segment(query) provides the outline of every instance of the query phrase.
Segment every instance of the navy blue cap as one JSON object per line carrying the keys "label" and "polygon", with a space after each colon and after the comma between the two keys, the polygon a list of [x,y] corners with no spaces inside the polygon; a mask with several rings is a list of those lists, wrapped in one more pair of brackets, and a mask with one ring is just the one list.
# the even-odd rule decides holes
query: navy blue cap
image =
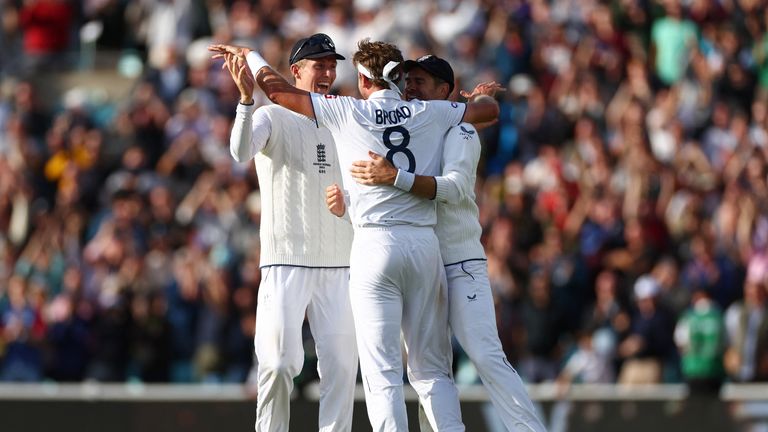
{"label": "navy blue cap", "polygon": [[449,84],[449,94],[454,90],[454,73],[449,63],[445,60],[433,55],[425,55],[416,60],[408,60],[403,63],[403,68],[406,73],[416,67],[418,67],[423,69],[430,74],[443,81]]}
{"label": "navy blue cap", "polygon": [[335,52],[335,45],[330,37],[322,33],[318,33],[306,38],[299,39],[294,45],[291,51],[291,55],[289,59],[289,64],[293,64],[304,59],[314,59],[329,56],[333,56],[340,61],[346,58]]}

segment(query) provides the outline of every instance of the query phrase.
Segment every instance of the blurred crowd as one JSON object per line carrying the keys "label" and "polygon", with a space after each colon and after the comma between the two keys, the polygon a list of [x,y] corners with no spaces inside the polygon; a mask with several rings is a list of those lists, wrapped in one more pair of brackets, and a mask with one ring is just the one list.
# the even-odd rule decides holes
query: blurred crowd
{"label": "blurred crowd", "polygon": [[[258,47],[268,61],[285,73],[291,44],[299,38],[318,31],[330,35],[348,59],[362,37],[395,42],[409,59],[432,52],[451,61],[463,90],[487,79],[505,83],[499,123],[482,131],[484,145],[477,190],[500,336],[507,356],[527,382],[649,383],[688,382],[694,389],[713,390],[723,381],[750,382],[768,379],[768,0],[295,0],[83,0],[4,1],[0,7],[0,289],[0,381],[42,381],[243,382],[251,369],[259,273],[259,189],[253,166],[232,161],[227,141],[239,94],[228,76],[204,49],[212,41]],[[56,79],[57,73],[78,73],[80,55],[91,43],[98,53],[119,52],[115,75],[136,78],[126,99],[54,96],[39,92],[34,79]],[[356,95],[354,68],[341,62],[335,92]],[[455,361],[458,382],[477,382],[477,375],[458,346]],[[307,359],[299,384],[315,379],[312,338],[306,331]]]}

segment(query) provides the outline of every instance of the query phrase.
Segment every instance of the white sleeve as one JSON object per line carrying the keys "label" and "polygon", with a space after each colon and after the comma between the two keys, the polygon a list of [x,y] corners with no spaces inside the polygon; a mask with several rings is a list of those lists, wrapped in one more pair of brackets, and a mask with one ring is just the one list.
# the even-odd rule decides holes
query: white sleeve
{"label": "white sleeve", "polygon": [[324,126],[332,131],[342,129],[346,114],[352,110],[351,101],[354,98],[334,95],[327,95],[311,93],[311,99],[317,126]]}
{"label": "white sleeve", "polygon": [[432,120],[443,127],[447,128],[456,126],[463,121],[466,110],[466,104],[455,102],[439,100],[426,102],[429,104],[429,109],[432,116]]}
{"label": "white sleeve", "polygon": [[[246,56],[246,61],[255,79],[255,77],[260,68],[263,67],[263,62],[261,67],[259,64],[263,59],[260,60],[260,55],[254,51],[250,51]],[[256,90],[254,87],[254,93]]]}
{"label": "white sleeve", "polygon": [[451,129],[446,133],[443,151],[443,165],[442,176],[435,177],[436,185],[436,192],[435,199],[452,204],[457,204],[466,197],[471,195],[474,187],[473,180],[475,171],[480,158],[481,148],[477,131],[470,124],[462,124]]}
{"label": "white sleeve", "polygon": [[234,121],[230,137],[230,153],[235,160],[239,162],[245,162],[250,160],[255,154],[264,149],[271,134],[271,122],[264,110],[256,110],[254,105],[248,105],[238,104]]}

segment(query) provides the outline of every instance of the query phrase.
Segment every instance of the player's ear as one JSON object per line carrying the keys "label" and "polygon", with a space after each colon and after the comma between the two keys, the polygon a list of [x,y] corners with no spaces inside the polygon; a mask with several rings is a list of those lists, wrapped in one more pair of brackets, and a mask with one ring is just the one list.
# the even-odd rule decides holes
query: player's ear
{"label": "player's ear", "polygon": [[448,100],[451,94],[450,89],[450,85],[447,83],[443,82],[439,84],[440,88],[440,93],[442,97],[443,100]]}
{"label": "player's ear", "polygon": [[299,80],[300,78],[300,67],[298,66],[299,65],[295,63],[291,65],[290,66],[290,70],[292,75],[295,80]]}
{"label": "player's ear", "polygon": [[371,80],[367,77],[364,75],[360,73],[358,73],[358,77],[361,83],[364,88],[369,88],[371,85],[372,80]]}

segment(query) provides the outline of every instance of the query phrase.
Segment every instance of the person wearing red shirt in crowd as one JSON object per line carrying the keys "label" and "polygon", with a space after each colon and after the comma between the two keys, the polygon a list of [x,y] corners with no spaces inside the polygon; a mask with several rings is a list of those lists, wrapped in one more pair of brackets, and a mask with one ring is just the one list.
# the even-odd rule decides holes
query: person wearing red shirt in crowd
{"label": "person wearing red shirt in crowd", "polygon": [[69,36],[74,17],[74,9],[70,0],[26,0],[19,12],[19,21],[23,34],[23,45],[24,53],[29,59],[33,68],[55,66],[61,59],[59,55],[69,47]]}

